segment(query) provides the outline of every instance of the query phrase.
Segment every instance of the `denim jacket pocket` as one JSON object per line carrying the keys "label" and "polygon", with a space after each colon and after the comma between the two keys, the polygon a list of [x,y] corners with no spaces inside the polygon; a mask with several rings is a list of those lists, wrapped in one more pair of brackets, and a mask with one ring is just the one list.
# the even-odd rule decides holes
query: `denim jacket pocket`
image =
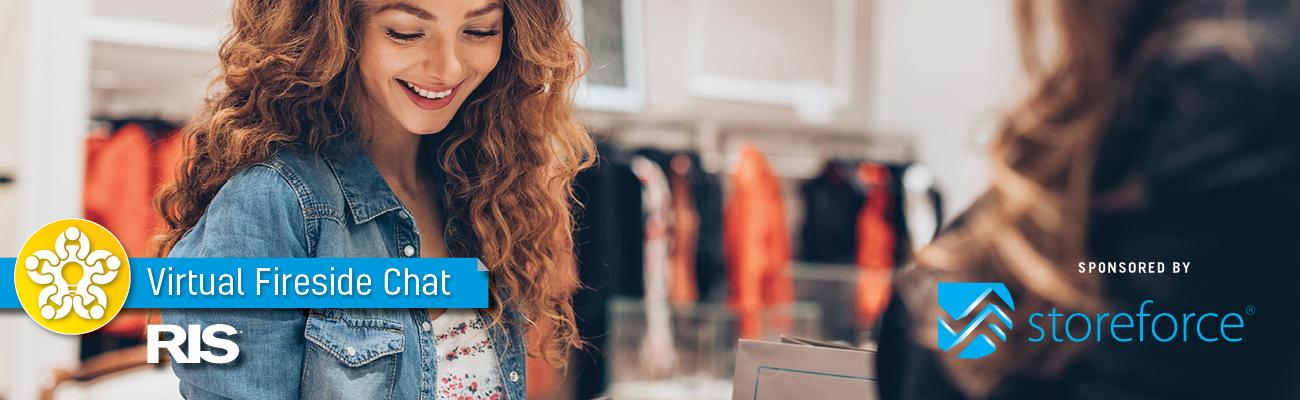
{"label": "denim jacket pocket", "polygon": [[309,344],[305,352],[302,379],[300,386],[302,399],[364,398],[385,399],[391,398],[398,373],[398,358],[404,349],[404,336],[402,323],[385,319],[354,317],[346,309],[320,309],[309,311],[304,335]]}

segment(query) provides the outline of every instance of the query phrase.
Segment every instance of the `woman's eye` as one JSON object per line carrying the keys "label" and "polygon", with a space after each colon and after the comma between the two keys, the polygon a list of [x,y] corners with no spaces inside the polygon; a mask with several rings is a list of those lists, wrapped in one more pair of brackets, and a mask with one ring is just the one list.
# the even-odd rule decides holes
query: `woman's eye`
{"label": "woman's eye", "polygon": [[399,32],[392,29],[386,29],[386,35],[390,38],[396,41],[406,43],[412,42],[420,39],[424,37],[424,33],[416,32],[409,33]]}
{"label": "woman's eye", "polygon": [[483,40],[500,34],[500,30],[467,30],[463,32],[472,39],[477,40]]}

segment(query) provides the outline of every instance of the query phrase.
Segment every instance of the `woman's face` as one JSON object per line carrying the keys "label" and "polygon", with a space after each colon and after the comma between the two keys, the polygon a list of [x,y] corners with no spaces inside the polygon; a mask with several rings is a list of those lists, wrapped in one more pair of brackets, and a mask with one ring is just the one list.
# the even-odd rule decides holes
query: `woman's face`
{"label": "woman's face", "polygon": [[371,118],[381,121],[387,119],[382,125],[397,125],[413,134],[427,134],[440,132],[446,127],[466,99],[496,66],[501,54],[505,12],[500,0],[376,0],[369,8],[373,11],[366,19],[361,35],[359,54],[359,70],[364,92],[372,106],[367,108]]}

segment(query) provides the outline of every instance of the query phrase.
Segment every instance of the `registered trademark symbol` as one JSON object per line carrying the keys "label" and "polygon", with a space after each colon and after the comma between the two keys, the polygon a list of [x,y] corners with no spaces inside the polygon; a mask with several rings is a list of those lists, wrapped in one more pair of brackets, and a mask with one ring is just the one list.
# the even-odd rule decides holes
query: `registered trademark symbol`
{"label": "registered trademark symbol", "polygon": [[1256,314],[1256,307],[1253,305],[1249,305],[1247,306],[1246,307],[1246,311],[1247,315],[1252,315],[1252,316]]}

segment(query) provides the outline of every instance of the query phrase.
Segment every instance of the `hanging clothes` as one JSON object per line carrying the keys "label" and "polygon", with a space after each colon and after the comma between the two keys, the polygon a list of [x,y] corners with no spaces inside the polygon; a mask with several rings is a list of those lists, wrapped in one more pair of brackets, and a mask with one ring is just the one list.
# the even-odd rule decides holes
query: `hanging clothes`
{"label": "hanging clothes", "polygon": [[740,314],[740,336],[747,338],[759,337],[762,332],[761,312],[766,307],[790,302],[793,298],[793,287],[790,277],[785,273],[791,258],[791,247],[785,221],[785,214],[778,181],[762,154],[750,144],[741,148],[734,176],[734,188],[724,214],[724,244],[729,281],[729,304]]}
{"label": "hanging clothes", "polygon": [[896,243],[895,238],[895,227],[892,221],[894,193],[891,189],[891,177],[888,167],[876,163],[864,162],[858,168],[858,178],[868,186],[868,194],[864,205],[859,212],[857,220],[859,244],[857,262],[859,269],[856,301],[857,321],[860,327],[870,326],[880,315],[888,302],[890,286],[890,274],[895,262]]}
{"label": "hanging clothes", "polygon": [[[146,124],[124,123],[113,133],[102,127],[96,129],[86,141],[86,167],[83,185],[83,204],[85,217],[106,227],[121,241],[130,257],[152,256],[151,239],[164,225],[153,205],[154,194],[164,185],[173,181],[183,154],[179,129]],[[150,129],[164,129],[156,133]]]}
{"label": "hanging clothes", "polygon": [[[801,185],[803,220],[799,237],[799,260],[835,269],[842,265],[856,271],[859,235],[856,219],[866,200],[866,185],[859,180],[857,170],[861,160],[828,160],[819,174]],[[861,335],[857,319],[857,283],[855,279],[847,282],[821,281],[803,283],[799,288],[810,294],[799,299],[817,301],[825,318],[821,322],[821,334],[828,339],[854,341]]]}
{"label": "hanging clothes", "polygon": [[642,156],[634,156],[631,160],[632,169],[642,183],[643,208],[646,218],[644,263],[646,334],[642,341],[640,351],[642,368],[653,376],[666,376],[676,364],[677,359],[673,341],[671,311],[669,304],[669,285],[671,281],[670,254],[672,219],[672,195],[668,180],[663,171],[657,164]]}
{"label": "hanging clothes", "polygon": [[710,302],[724,302],[727,289],[726,280],[726,265],[724,259],[723,230],[723,199],[722,186],[718,175],[706,172],[702,167],[698,154],[684,154],[691,162],[691,169],[685,174],[690,181],[691,193],[695,202],[695,208],[699,223],[696,242],[695,267],[695,277],[698,300]]}
{"label": "hanging clothes", "polygon": [[152,157],[150,153],[151,137],[142,125],[128,123],[107,137],[94,137],[87,139],[86,169],[83,190],[84,215],[87,219],[102,225],[114,234],[122,244],[129,257],[149,257],[148,244],[154,228],[160,224],[159,218],[152,205],[155,183],[150,167]]}
{"label": "hanging clothes", "polygon": [[[150,150],[151,159],[150,168],[152,172],[155,193],[164,186],[175,181],[176,175],[184,156],[183,142],[181,131],[178,127],[152,144]],[[156,230],[164,227],[159,218]]]}
{"label": "hanging clothes", "polygon": [[[174,181],[177,167],[183,155],[182,140],[179,129],[157,120],[143,120],[139,122],[124,121],[98,125],[86,140],[86,167],[83,184],[83,210],[85,218],[98,223],[114,233],[130,257],[145,257],[153,255],[152,237],[165,226],[153,203],[153,197],[161,187]],[[83,360],[101,353],[136,344],[150,320],[158,321],[158,313],[147,310],[124,310],[101,330],[82,336],[81,355]]]}
{"label": "hanging clothes", "polygon": [[575,379],[573,388],[574,398],[587,399],[599,397],[608,385],[607,379],[610,329],[609,304],[614,295],[640,297],[644,291],[643,275],[645,222],[642,218],[642,204],[641,183],[628,164],[626,155],[616,148],[603,143],[597,145],[598,161],[595,166],[579,173],[575,180],[575,197],[583,207],[576,213],[576,238],[579,278],[585,287],[575,293],[573,301],[579,334],[588,342],[588,351],[576,352],[571,365]]}
{"label": "hanging clothes", "polygon": [[655,163],[666,176],[671,194],[669,241],[669,269],[668,296],[671,304],[683,306],[694,304],[698,297],[696,257],[700,225],[698,208],[695,201],[689,174],[696,169],[691,158],[686,154],[669,152],[656,149],[642,149],[636,152],[639,156]]}
{"label": "hanging clothes", "polygon": [[801,188],[804,206],[804,221],[800,231],[800,252],[799,259],[811,262],[831,264],[856,264],[859,232],[856,225],[845,223],[845,215],[856,215],[861,210],[866,199],[865,186],[857,179],[857,162],[840,160],[827,162],[820,174],[804,184]]}
{"label": "hanging clothes", "polygon": [[906,170],[910,168],[912,164],[882,164],[888,173],[888,178],[890,205],[889,220],[895,233],[893,264],[896,268],[911,260],[913,255],[910,232],[907,219],[905,204],[906,191],[903,180]]}
{"label": "hanging clothes", "polygon": [[692,193],[686,174],[692,167],[692,162],[687,156],[678,154],[672,157],[668,171],[672,198],[673,225],[672,230],[672,247],[670,251],[670,273],[669,296],[670,302],[675,305],[690,305],[696,302],[698,294],[695,272],[696,248],[699,230],[699,219]]}

